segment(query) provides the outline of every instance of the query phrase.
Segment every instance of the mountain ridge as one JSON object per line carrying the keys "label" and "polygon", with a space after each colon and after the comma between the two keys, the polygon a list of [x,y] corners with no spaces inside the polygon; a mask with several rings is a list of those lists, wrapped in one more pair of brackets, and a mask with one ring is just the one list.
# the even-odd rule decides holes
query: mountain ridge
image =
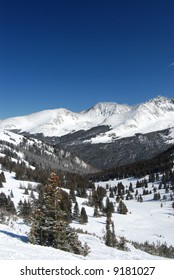
{"label": "mountain ridge", "polygon": [[113,141],[113,139],[133,136],[137,133],[147,133],[167,129],[174,127],[174,100],[166,97],[158,96],[148,101],[132,106],[124,105],[112,102],[100,102],[86,110],[76,113],[64,108],[45,110],[27,115],[19,117],[8,118],[0,121],[0,129],[11,130],[18,130],[21,132],[26,132],[30,134],[36,134],[41,133],[45,136],[50,137],[59,137],[73,133],[81,130],[86,131],[95,127],[106,126],[110,128],[109,130],[99,134],[88,140],[92,143],[108,143]]}

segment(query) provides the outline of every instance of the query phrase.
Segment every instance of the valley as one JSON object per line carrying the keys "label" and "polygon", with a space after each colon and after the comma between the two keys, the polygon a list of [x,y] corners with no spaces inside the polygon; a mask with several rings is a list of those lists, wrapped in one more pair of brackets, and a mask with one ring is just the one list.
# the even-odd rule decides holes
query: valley
{"label": "valley", "polygon": [[[93,107],[80,113],[72,113],[65,109],[48,110],[23,117],[18,117],[0,121],[0,259],[68,259],[98,260],[105,259],[109,260],[120,259],[174,259],[174,242],[173,238],[174,222],[174,112],[174,100],[161,97],[157,97],[143,104],[132,107],[125,105],[106,103],[100,103]],[[64,249],[57,249],[52,247],[30,242],[31,229],[33,225],[33,218],[38,206],[45,207],[39,199],[46,194],[46,189],[49,185],[48,180],[51,172],[56,172],[61,182],[56,186],[63,191],[64,199],[61,203],[61,209],[66,215],[66,222],[77,235],[82,245],[88,248],[86,254],[76,254]],[[86,215],[85,221],[82,215],[82,208]],[[111,232],[114,239],[109,237]]]}

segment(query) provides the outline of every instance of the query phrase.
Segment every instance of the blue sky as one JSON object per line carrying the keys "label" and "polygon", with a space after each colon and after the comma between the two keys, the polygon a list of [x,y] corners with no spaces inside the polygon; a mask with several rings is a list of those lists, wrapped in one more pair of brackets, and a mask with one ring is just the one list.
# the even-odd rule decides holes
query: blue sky
{"label": "blue sky", "polygon": [[18,0],[0,0],[0,94],[1,98],[0,111],[0,118],[23,115],[42,110],[64,107],[73,111],[79,111],[89,108],[98,102],[107,101],[133,105],[145,101],[161,94],[174,99],[174,1],[170,0],[70,0]]}

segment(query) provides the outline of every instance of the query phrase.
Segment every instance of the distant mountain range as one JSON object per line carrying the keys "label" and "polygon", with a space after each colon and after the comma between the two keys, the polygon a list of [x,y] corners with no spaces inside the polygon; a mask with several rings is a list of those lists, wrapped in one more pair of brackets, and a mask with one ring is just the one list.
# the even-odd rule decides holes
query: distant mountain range
{"label": "distant mountain range", "polygon": [[135,133],[146,133],[164,129],[174,127],[174,100],[159,96],[149,101],[135,106],[122,105],[115,103],[110,103],[106,102],[97,104],[93,107],[87,110],[77,113],[72,112],[66,109],[59,109],[47,110],[20,117],[9,118],[4,120],[0,120],[0,128],[7,129],[17,129],[22,132],[26,132],[33,134],[41,133],[45,136],[49,136],[51,137],[55,136],[59,137],[64,135],[82,130],[86,131],[97,126],[109,126],[108,132],[102,133],[91,139],[94,143],[103,143],[112,141],[113,136],[116,137],[126,137],[135,135]]}
{"label": "distant mountain range", "polygon": [[99,103],[87,110],[78,113],[72,112],[66,109],[60,109],[46,110],[28,115],[0,120],[0,131],[9,130],[21,134],[34,137],[57,147],[60,147],[71,152],[89,164],[97,168],[110,168],[116,165],[125,164],[155,156],[174,144],[174,100],[162,96],[158,96],[146,102],[133,106],[123,105],[107,102]]}

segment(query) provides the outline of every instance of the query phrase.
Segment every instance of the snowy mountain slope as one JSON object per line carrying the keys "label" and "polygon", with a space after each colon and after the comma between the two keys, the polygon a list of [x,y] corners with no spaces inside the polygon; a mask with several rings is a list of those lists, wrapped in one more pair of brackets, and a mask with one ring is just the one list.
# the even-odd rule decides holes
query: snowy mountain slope
{"label": "snowy mountain slope", "polygon": [[116,117],[113,115],[107,118],[102,124],[109,125],[113,128],[103,135],[99,135],[95,138],[91,139],[92,143],[102,143],[111,141],[111,135],[114,135],[119,138],[124,137],[129,137],[134,135],[137,133],[147,133],[157,131],[174,127],[174,102],[172,99],[168,99],[163,97],[157,97],[142,104],[132,107],[131,109]]}
{"label": "snowy mountain slope", "polygon": [[70,111],[66,109],[62,109],[46,110],[36,113],[31,114],[26,116],[11,118],[3,120],[0,120],[0,128],[10,130],[15,129],[31,133],[32,134],[38,133],[42,133],[46,136],[61,136],[68,133],[82,129],[86,130],[92,127],[99,125],[109,116],[114,114],[115,115],[120,114],[128,110],[129,108],[128,106],[120,105],[113,103],[99,103],[90,109],[86,111],[79,113],[75,113]]}
{"label": "snowy mountain slope", "polygon": [[25,226],[21,224],[19,228],[21,230],[15,230],[8,226],[0,225],[0,260],[160,260],[165,258],[153,256],[144,252],[139,250],[133,249],[129,252],[126,252],[111,248],[108,247],[97,238],[93,236],[89,235],[80,235],[80,239],[83,243],[87,242],[91,249],[91,251],[88,256],[84,257],[49,247],[45,247],[37,245],[33,245],[27,242],[27,234],[22,232]]}
{"label": "snowy mountain slope", "polygon": [[49,247],[29,244],[27,240],[27,236],[26,232],[23,232],[26,228],[23,222],[15,225],[19,229],[13,229],[9,226],[3,225],[0,224],[0,260],[160,260],[165,258],[154,256],[139,250],[132,248],[131,252],[126,252],[122,251],[112,248],[107,247],[104,243],[101,243],[100,239],[96,237],[89,235],[80,235],[79,238],[83,244],[84,243],[87,242],[91,249],[91,251],[87,257],[77,255]]}
{"label": "snowy mountain slope", "polygon": [[[136,249],[130,244],[128,243],[129,251],[121,251],[117,249],[106,246],[102,237],[103,237],[105,230],[106,217],[93,218],[93,208],[84,205],[86,199],[77,197],[77,200],[80,207],[85,207],[88,217],[88,222],[86,225],[82,225],[76,222],[72,222],[71,226],[89,232],[86,234],[79,234],[79,238],[83,243],[87,242],[90,247],[90,252],[86,257],[76,255],[56,249],[50,247],[46,247],[30,244],[27,237],[30,227],[26,225],[22,219],[17,219],[17,220],[10,218],[6,224],[0,224],[0,259],[3,260],[42,260],[98,260],[146,260],[165,259],[155,256],[153,256],[142,251]],[[129,211],[128,215],[121,215],[117,213],[113,214],[112,218],[115,224],[116,237],[124,236],[129,240],[142,242],[147,240],[151,242],[167,242],[167,244],[174,246],[173,236],[174,224],[174,219],[173,210],[171,207],[171,201],[166,201],[162,209],[160,206],[160,201],[152,201],[152,195],[147,195],[143,203],[139,203],[134,200],[126,201]],[[20,199],[29,199],[29,195],[24,195],[22,190],[19,188],[21,183],[27,186],[28,183],[33,184],[33,190],[35,186],[35,182],[22,182],[14,179],[14,173],[5,172],[6,182],[0,192],[10,193],[13,189],[14,196],[13,200],[16,206]],[[98,185],[105,187],[108,185],[114,187],[119,181],[116,180],[112,181],[95,183]],[[137,179],[130,178],[122,180],[124,185],[127,185],[131,182],[135,188],[136,180]],[[149,190],[153,185],[149,184]],[[161,190],[161,195],[163,194],[164,190]],[[140,193],[143,189],[139,189]]]}
{"label": "snowy mountain slope", "polygon": [[[56,149],[51,146],[31,137],[29,138],[13,132],[5,130],[0,130],[0,158],[5,156],[5,155],[10,153],[12,156],[11,160],[17,163],[17,161],[23,162],[27,167],[34,168],[28,161],[30,157],[30,161],[34,161],[40,164],[42,161],[43,167],[45,163],[45,165],[50,166],[50,168],[75,172],[79,172],[83,173],[95,171],[95,168],[94,168],[78,157],[70,152],[63,149],[62,148]],[[15,158],[13,157],[13,153],[15,154]],[[27,157],[27,161],[25,160]]]}
{"label": "snowy mountain slope", "polygon": [[104,133],[98,135],[89,140],[93,143],[101,143],[113,141],[113,136],[121,138],[131,136],[137,133],[145,133],[174,127],[174,100],[158,96],[150,101],[134,106],[121,105],[116,103],[112,103],[106,102],[97,104],[93,107],[87,110],[77,113],[64,109],[47,110],[21,117],[11,118],[3,120],[0,120],[0,129],[10,130],[15,129],[32,134],[42,133],[45,136],[54,136],[58,137],[81,130],[88,130],[94,127],[104,125],[110,127],[110,130]]}
{"label": "snowy mountain slope", "polygon": [[[122,235],[129,240],[135,240],[138,242],[145,242],[147,239],[150,243],[155,242],[159,242],[163,243],[165,242],[169,245],[174,246],[173,234],[174,226],[174,211],[172,207],[171,193],[170,192],[166,194],[165,189],[158,190],[159,182],[153,183],[148,183],[148,188],[145,190],[152,191],[154,187],[157,188],[158,192],[160,193],[161,199],[157,201],[153,201],[154,192],[147,195],[143,195],[143,199],[143,203],[133,200],[124,200],[125,203],[128,209],[128,215],[114,215],[114,221],[117,233],[120,237]],[[132,184],[134,190],[138,190],[136,188],[137,178],[128,178],[120,180],[112,180],[105,182],[95,183],[98,185],[105,187],[107,186],[112,187],[116,186],[118,182],[122,182],[124,186],[128,186]],[[139,194],[143,194],[143,188],[138,188]],[[148,179],[148,176],[145,177],[138,180]],[[162,198],[166,195],[166,199]],[[162,207],[160,206],[162,202]]]}

